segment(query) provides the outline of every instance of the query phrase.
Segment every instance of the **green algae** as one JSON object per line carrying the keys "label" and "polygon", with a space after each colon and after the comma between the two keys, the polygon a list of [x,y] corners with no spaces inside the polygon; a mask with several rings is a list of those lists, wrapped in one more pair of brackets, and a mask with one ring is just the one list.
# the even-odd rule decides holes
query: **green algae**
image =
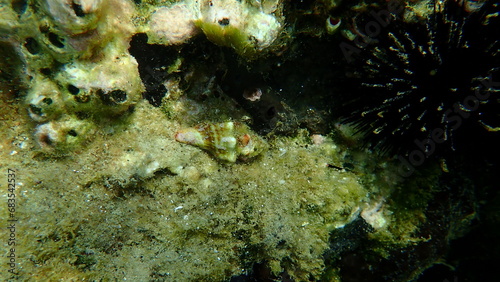
{"label": "green algae", "polygon": [[[270,151],[256,161],[228,166],[221,164],[199,149],[181,145],[173,140],[174,122],[165,119],[160,111],[141,102],[131,117],[130,128],[111,134],[96,133],[96,140],[76,155],[57,160],[36,157],[29,164],[29,169],[19,162],[20,157],[9,157],[8,162],[24,175],[23,185],[31,188],[27,194],[22,196],[22,207],[20,218],[24,233],[20,239],[21,252],[30,253],[41,267],[36,271],[37,275],[59,275],[52,267],[73,268],[72,273],[80,273],[78,277],[108,278],[121,276],[123,270],[126,278],[149,279],[167,274],[180,280],[203,280],[212,279],[221,280],[240,274],[242,269],[256,261],[267,261],[276,275],[285,270],[301,281],[310,275],[319,276],[324,268],[322,254],[328,246],[328,232],[349,222],[368,191],[360,185],[355,174],[330,169],[326,164],[338,158],[335,144],[329,143],[316,147],[304,142],[307,138],[288,138],[275,140]],[[22,277],[33,271],[31,262],[23,259]],[[30,155],[29,150],[19,153]],[[42,220],[32,214],[43,216]]]}
{"label": "green algae", "polygon": [[218,45],[233,48],[239,54],[245,56],[251,57],[255,55],[257,51],[255,46],[250,39],[248,34],[236,27],[228,25],[227,26],[223,26],[217,23],[205,22],[201,20],[198,20],[194,23],[200,28],[201,28],[209,40]]}

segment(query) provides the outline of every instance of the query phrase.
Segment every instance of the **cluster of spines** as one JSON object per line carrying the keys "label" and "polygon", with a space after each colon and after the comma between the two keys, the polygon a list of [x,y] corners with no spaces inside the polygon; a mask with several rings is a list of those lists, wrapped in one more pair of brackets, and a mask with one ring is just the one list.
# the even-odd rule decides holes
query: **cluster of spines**
{"label": "cluster of spines", "polygon": [[[410,23],[394,16],[390,24],[375,38],[365,38],[365,42],[376,42],[368,47],[363,48],[355,70],[355,77],[349,87],[356,97],[349,97],[342,106],[343,121],[354,125],[356,129],[364,134],[369,144],[381,151],[404,151],[413,145],[413,139],[426,139],[434,128],[443,128],[447,140],[451,139],[454,132],[447,121],[447,109],[454,109],[468,95],[474,93],[480,82],[498,71],[499,55],[499,42],[497,34],[500,27],[498,4],[491,0],[477,5],[463,1],[434,1],[434,12],[419,23]],[[476,117],[493,114],[483,111],[492,108],[493,100],[489,106],[475,113]],[[359,30],[366,21],[360,20],[355,28]],[[485,90],[497,94],[498,88],[490,88]]]}

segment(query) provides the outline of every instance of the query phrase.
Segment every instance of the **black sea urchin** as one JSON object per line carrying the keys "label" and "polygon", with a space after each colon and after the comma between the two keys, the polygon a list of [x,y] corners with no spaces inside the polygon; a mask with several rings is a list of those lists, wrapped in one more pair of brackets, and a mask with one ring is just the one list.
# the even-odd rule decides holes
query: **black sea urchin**
{"label": "black sea urchin", "polygon": [[410,22],[403,20],[403,7],[393,6],[386,10],[379,10],[358,16],[354,30],[358,37],[350,43],[343,42],[340,46],[347,59],[354,58],[352,77],[348,79],[347,97],[340,110],[343,121],[354,125],[358,131],[364,133],[367,141],[377,150],[405,153],[419,149],[418,161],[433,154],[438,144],[446,142],[450,144],[445,148],[459,149],[457,134],[463,132],[470,134],[476,130],[491,131],[500,126],[500,107],[499,103],[500,81],[500,6],[497,1],[437,0],[432,2],[433,12],[425,18]]}

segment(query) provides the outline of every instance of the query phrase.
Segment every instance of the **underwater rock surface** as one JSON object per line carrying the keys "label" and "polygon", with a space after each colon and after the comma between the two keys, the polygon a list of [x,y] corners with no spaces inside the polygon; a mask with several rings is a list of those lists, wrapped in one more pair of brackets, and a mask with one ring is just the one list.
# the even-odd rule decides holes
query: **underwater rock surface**
{"label": "underwater rock surface", "polygon": [[[436,263],[446,261],[458,270],[447,269],[439,279],[453,280],[453,275],[470,278],[478,267],[459,268],[471,259],[460,251],[448,252],[449,246],[464,244],[460,238],[474,238],[474,244],[496,241],[498,190],[493,178],[498,167],[496,147],[445,158],[425,158],[410,177],[401,173],[401,164],[397,156],[384,155],[355,134],[356,129],[336,119],[339,103],[356,92],[342,81],[348,77],[364,81],[360,72],[347,67],[339,45],[353,39],[352,23],[368,13],[387,9],[387,1],[186,0],[182,1],[76,0],[0,0],[0,167],[4,189],[0,194],[0,219],[16,219],[0,231],[3,256],[0,266],[0,281],[96,281],[121,280],[144,281],[403,281],[433,278]],[[397,1],[391,2],[403,7],[405,25],[424,21],[442,1]],[[466,233],[473,225],[487,231],[484,240],[476,233]],[[495,257],[494,248],[477,248],[484,251],[484,260]]]}

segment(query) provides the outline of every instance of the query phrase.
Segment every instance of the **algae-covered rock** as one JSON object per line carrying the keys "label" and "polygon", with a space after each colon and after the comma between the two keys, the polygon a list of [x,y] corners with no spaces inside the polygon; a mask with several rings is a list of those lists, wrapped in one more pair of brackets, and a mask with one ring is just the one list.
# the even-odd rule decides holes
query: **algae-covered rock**
{"label": "algae-covered rock", "polygon": [[180,44],[185,42],[198,33],[198,28],[194,25],[194,21],[197,17],[196,12],[191,1],[187,1],[187,3],[177,4],[167,7],[161,7],[152,13],[150,19],[149,24],[150,31],[148,34],[150,43],[171,44]]}
{"label": "algae-covered rock", "polygon": [[48,152],[62,153],[79,148],[84,142],[88,141],[92,138],[95,131],[95,125],[90,121],[81,120],[73,116],[65,116],[64,118],[43,124],[36,127],[34,136],[41,149]]}
{"label": "algae-covered rock", "polygon": [[46,78],[38,77],[30,84],[32,85],[27,94],[26,98],[26,102],[28,105],[28,111],[31,118],[37,122],[44,122],[56,119],[64,113],[65,109],[60,89],[54,82]]}
{"label": "algae-covered rock", "polygon": [[274,15],[265,13],[261,10],[249,5],[244,1],[220,0],[222,1],[201,1],[200,8],[200,18],[194,22],[205,34],[209,40],[219,45],[233,48],[238,53],[242,55],[251,57],[268,47],[277,39],[282,27],[278,20]]}
{"label": "algae-covered rock", "polygon": [[[131,21],[134,10],[131,2],[125,0],[107,1],[93,0],[71,1],[60,1],[46,0],[34,5],[20,1],[13,1],[10,10],[8,5],[2,5],[2,22],[0,26],[0,38],[13,45],[23,64],[24,69],[12,69],[19,72],[10,76],[19,78],[26,84],[19,87],[28,89],[23,97],[30,117],[38,124],[34,132],[34,136],[43,151],[51,150],[68,152],[70,148],[77,149],[89,140],[87,128],[93,128],[97,119],[122,115],[128,112],[140,99],[143,88],[135,59],[128,53],[128,44],[134,28]],[[73,132],[81,131],[82,135],[67,137],[64,132],[73,127]]]}
{"label": "algae-covered rock", "polygon": [[[30,212],[24,211],[18,215],[25,229],[20,237],[21,251],[34,257],[38,266],[24,258],[20,258],[23,268],[19,277],[23,278],[29,275],[52,278],[59,277],[56,270],[70,268],[78,279],[110,279],[114,277],[132,277],[142,280],[166,275],[181,280],[226,280],[258,261],[268,261],[273,273],[277,275],[285,270],[298,280],[320,276],[324,267],[323,254],[328,247],[328,234],[355,219],[369,191],[361,185],[355,174],[330,168],[328,163],[340,163],[341,149],[329,140],[320,145],[311,145],[307,137],[281,138],[271,142],[269,150],[262,153],[258,160],[228,166],[215,160],[197,148],[183,145],[175,141],[173,134],[178,127],[177,122],[167,119],[159,108],[154,108],[145,101],[140,101],[129,118],[128,125],[105,124],[100,128],[74,117],[49,122],[38,126],[35,140],[28,140],[25,148],[33,148],[38,141],[43,146],[74,150],[75,142],[86,142],[83,138],[90,136],[92,141],[69,157],[54,159],[40,156],[24,164],[20,161],[32,153],[27,149],[15,148],[15,142],[6,146],[3,151],[19,150],[16,156],[1,156],[24,175],[23,185],[33,187],[29,197],[23,197],[23,206],[31,206]],[[138,264],[129,260],[136,253],[141,253],[143,262]],[[62,198],[51,203],[43,201],[50,193]],[[68,220],[60,221],[62,212]],[[26,128],[18,134],[23,135],[30,129]],[[38,236],[40,240],[31,240],[31,236]],[[38,251],[42,245],[46,251]]]}
{"label": "algae-covered rock", "polygon": [[[0,280],[73,281],[298,281],[389,280],[400,281],[413,279],[434,262],[442,260],[449,241],[463,234],[475,215],[474,189],[486,186],[459,175],[463,171],[448,169],[444,159],[439,165],[427,159],[411,179],[399,176],[397,160],[361,146],[353,128],[334,121],[330,106],[337,103],[339,93],[351,94],[350,89],[341,89],[343,73],[357,77],[358,71],[344,68],[342,54],[335,51],[343,33],[335,32],[361,10],[368,10],[387,1],[364,3],[334,0],[298,1],[266,0],[142,0],[82,0],[0,1],[0,94],[0,168],[5,169],[1,180],[12,188],[2,197],[10,202],[15,196],[15,207],[0,204],[0,218],[15,217],[16,233],[3,228],[3,237],[15,237],[14,264],[0,263]],[[468,167],[472,172],[493,175],[495,166],[488,162],[473,162]],[[412,1],[410,6],[421,9],[427,1]],[[425,17],[424,9],[405,18]]]}
{"label": "algae-covered rock", "polygon": [[232,48],[239,54],[246,57],[252,58],[263,52],[276,41],[282,29],[282,25],[277,15],[273,14],[281,5],[279,1],[263,5],[251,4],[245,1],[222,0],[212,1],[205,0],[201,1],[187,0],[165,7],[160,7],[152,11],[149,20],[148,25],[145,29],[149,37],[149,42],[157,44],[180,44],[186,42],[201,30],[209,40],[218,45]]}
{"label": "algae-covered rock", "polygon": [[117,115],[122,114],[140,100],[143,87],[140,78],[135,58],[123,50],[116,50],[112,44],[110,49],[102,59],[97,63],[89,61],[77,61],[66,64],[56,76],[55,80],[62,86],[61,91],[66,109],[70,112],[87,112],[91,114],[108,115]]}

